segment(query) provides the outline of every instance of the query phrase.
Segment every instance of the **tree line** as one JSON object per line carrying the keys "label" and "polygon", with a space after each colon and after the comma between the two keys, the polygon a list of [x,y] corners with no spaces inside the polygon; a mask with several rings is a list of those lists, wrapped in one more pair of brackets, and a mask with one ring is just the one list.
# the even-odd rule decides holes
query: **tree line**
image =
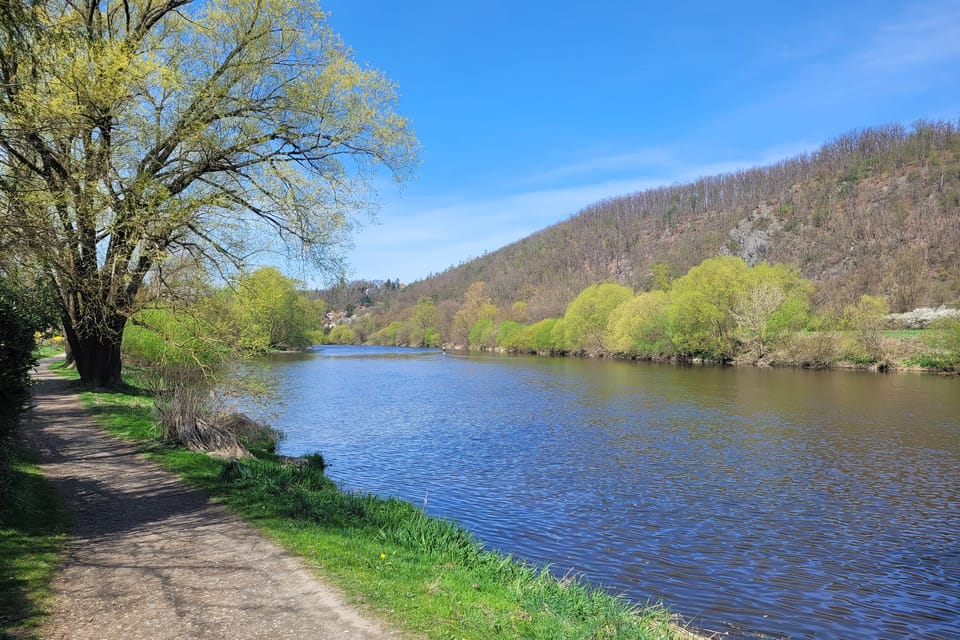
{"label": "tree line", "polygon": [[738,257],[717,257],[706,260],[674,280],[667,279],[664,270],[653,288],[636,293],[629,287],[611,282],[589,285],[570,302],[561,316],[530,322],[523,302],[499,309],[487,293],[485,283],[477,282],[469,288],[462,305],[446,323],[442,323],[436,303],[422,297],[406,321],[395,321],[371,335],[368,341],[384,344],[413,344],[417,346],[438,346],[443,342],[469,349],[501,349],[516,352],[645,358],[649,359],[690,358],[728,360],[747,353],[761,360],[784,335],[800,330],[809,322],[812,284],[790,265],[761,263],[752,267]]}
{"label": "tree line", "polygon": [[[842,360],[862,364],[885,363],[888,355],[884,334],[890,309],[886,298],[864,294],[837,313],[813,308],[814,284],[793,265],[760,262],[752,266],[737,256],[719,256],[707,259],[674,279],[665,263],[656,264],[650,288],[637,291],[613,281],[586,286],[567,306],[561,316],[530,321],[526,304],[518,301],[506,307],[497,307],[482,281],[471,285],[457,309],[422,297],[404,320],[394,320],[363,337],[353,329],[345,342],[428,347],[450,346],[463,349],[551,355],[567,355],[677,361],[744,362],[772,365],[828,366]],[[915,365],[949,370],[960,365],[960,319],[954,317],[925,333],[926,355],[914,355]]]}

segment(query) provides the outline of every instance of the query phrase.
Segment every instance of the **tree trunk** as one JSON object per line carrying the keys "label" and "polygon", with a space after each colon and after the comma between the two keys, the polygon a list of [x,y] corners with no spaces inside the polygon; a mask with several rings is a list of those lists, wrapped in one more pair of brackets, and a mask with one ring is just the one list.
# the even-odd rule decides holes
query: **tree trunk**
{"label": "tree trunk", "polygon": [[71,367],[75,365],[75,360],[73,355],[73,351],[70,340],[64,340],[65,362],[65,367]]}
{"label": "tree trunk", "polygon": [[75,325],[65,329],[77,370],[82,381],[97,387],[110,387],[118,385],[122,382],[121,373],[121,348],[123,329],[127,317],[112,313],[110,318],[104,321],[84,323],[89,327],[87,332]]}
{"label": "tree trunk", "polygon": [[74,353],[81,380],[97,387],[111,387],[121,384],[121,369],[120,340],[105,340],[98,336],[93,336],[81,340],[81,348],[80,353]]}

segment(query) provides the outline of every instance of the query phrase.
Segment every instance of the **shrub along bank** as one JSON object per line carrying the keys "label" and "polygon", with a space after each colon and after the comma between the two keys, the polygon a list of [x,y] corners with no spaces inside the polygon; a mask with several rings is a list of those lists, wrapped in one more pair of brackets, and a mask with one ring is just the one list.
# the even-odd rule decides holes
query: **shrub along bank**
{"label": "shrub along bank", "polygon": [[340,491],[323,473],[323,459],[316,455],[292,466],[265,452],[257,459],[227,461],[163,443],[153,419],[151,398],[141,393],[85,393],[81,397],[103,425],[117,435],[137,440],[148,455],[237,512],[268,535],[301,556],[363,605],[368,606],[402,629],[435,639],[459,638],[485,640],[496,638],[591,639],[689,638],[693,636],[676,625],[668,611],[658,606],[642,608],[572,578],[559,579],[551,574],[486,549],[465,530],[452,522],[428,516],[408,502]]}
{"label": "shrub along bank", "polygon": [[[902,367],[955,371],[960,367],[960,314],[949,310],[920,335],[901,336],[890,333],[891,319],[885,297],[865,295],[839,312],[814,312],[811,302],[815,287],[793,265],[760,263],[750,267],[742,258],[721,256],[705,260],[673,280],[663,269],[651,289],[638,292],[617,283],[596,283],[581,291],[561,316],[525,324],[525,307],[520,302],[505,310],[495,307],[480,281],[465,294],[463,306],[454,314],[442,341],[435,325],[443,320],[431,298],[421,298],[408,321],[395,322],[368,337],[373,344],[448,345],[457,348],[557,355],[590,356],[672,361],[742,362],[762,365]],[[422,337],[432,335],[432,343]]]}

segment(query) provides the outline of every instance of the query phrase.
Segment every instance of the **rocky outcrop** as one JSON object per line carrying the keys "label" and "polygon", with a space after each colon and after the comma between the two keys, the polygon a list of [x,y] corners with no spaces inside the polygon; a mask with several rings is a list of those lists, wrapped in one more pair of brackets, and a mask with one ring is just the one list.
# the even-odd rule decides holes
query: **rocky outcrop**
{"label": "rocky outcrop", "polygon": [[730,255],[739,257],[752,267],[766,259],[770,246],[771,236],[781,229],[781,225],[773,213],[772,207],[764,202],[747,217],[740,220],[734,229],[729,232],[729,241],[718,251],[722,255]]}

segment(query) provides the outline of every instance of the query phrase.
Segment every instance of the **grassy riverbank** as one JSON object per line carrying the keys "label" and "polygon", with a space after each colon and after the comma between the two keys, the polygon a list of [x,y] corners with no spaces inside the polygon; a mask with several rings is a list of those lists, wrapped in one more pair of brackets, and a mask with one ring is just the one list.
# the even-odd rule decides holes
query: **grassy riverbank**
{"label": "grassy riverbank", "polygon": [[467,532],[452,522],[431,517],[406,502],[340,491],[324,474],[317,460],[296,468],[271,459],[230,462],[162,444],[153,421],[151,398],[132,387],[125,393],[82,392],[81,397],[100,423],[116,435],[137,441],[147,455],[213,496],[290,550],[307,559],[325,578],[341,587],[354,602],[368,608],[404,630],[426,638],[487,640],[493,638],[586,639],[691,638],[661,606],[641,608],[573,579],[561,579],[485,549]]}

